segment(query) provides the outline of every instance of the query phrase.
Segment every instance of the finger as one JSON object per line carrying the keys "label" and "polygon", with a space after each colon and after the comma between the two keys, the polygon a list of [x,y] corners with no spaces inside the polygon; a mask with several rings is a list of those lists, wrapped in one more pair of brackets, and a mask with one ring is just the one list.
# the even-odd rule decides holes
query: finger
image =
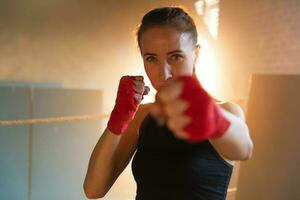
{"label": "finger", "polygon": [[188,125],[191,121],[191,118],[189,116],[183,115],[179,115],[175,117],[172,117],[168,118],[167,123],[168,127],[172,130],[176,131],[180,131],[184,129],[184,127]]}
{"label": "finger", "polygon": [[166,86],[161,88],[161,89],[157,94],[157,100],[163,102],[161,103],[166,103],[171,101],[179,97],[182,92],[182,83],[177,81],[178,82],[173,82],[170,84]]}
{"label": "finger", "polygon": [[150,92],[150,88],[147,86],[145,86],[145,83],[141,81],[134,81],[134,91],[141,94],[146,95]]}
{"label": "finger", "polygon": [[141,84],[145,85],[144,81],[142,80],[133,80],[134,84],[136,85],[140,85]]}
{"label": "finger", "polygon": [[137,103],[141,103],[141,102],[143,98],[141,94],[135,93],[134,95],[134,99],[135,99]]}
{"label": "finger", "polygon": [[163,113],[162,112],[162,108],[160,104],[158,103],[153,103],[150,108],[150,114],[158,121],[160,125],[164,123]]}
{"label": "finger", "polygon": [[134,90],[136,93],[143,94],[145,89],[144,83],[142,82],[138,83],[140,84],[134,84],[133,89],[134,87]]}
{"label": "finger", "polygon": [[186,126],[191,122],[191,118],[185,115],[178,115],[178,116],[170,118],[168,118],[167,123],[168,126],[174,133],[175,134],[180,137],[186,137],[189,135],[183,130],[185,126]]}
{"label": "finger", "polygon": [[181,130],[179,131],[175,131],[173,132],[176,137],[182,139],[188,139],[189,138],[189,134],[186,132]]}
{"label": "finger", "polygon": [[142,76],[134,76],[134,79],[139,81],[143,81],[144,79],[144,77]]}
{"label": "finger", "polygon": [[170,117],[181,114],[185,111],[187,110],[189,104],[185,101],[179,98],[177,99],[176,99],[165,104],[164,105],[163,109],[164,109],[165,114],[169,117]]}
{"label": "finger", "polygon": [[153,103],[150,108],[150,113],[151,113],[153,117],[158,117],[162,115],[162,112],[161,105],[158,104],[160,103]]}
{"label": "finger", "polygon": [[147,95],[150,91],[150,88],[148,86],[145,86],[144,90],[145,88],[143,95]]}

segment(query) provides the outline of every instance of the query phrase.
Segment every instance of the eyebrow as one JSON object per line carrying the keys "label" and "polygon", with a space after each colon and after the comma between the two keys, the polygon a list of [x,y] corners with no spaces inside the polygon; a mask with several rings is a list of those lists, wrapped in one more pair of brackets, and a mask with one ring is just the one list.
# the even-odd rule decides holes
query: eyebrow
{"label": "eyebrow", "polygon": [[[167,55],[169,55],[175,53],[181,53],[184,51],[178,50],[173,50],[175,51],[168,52]],[[157,54],[153,53],[149,53],[147,52],[142,55],[146,56],[148,55],[149,56],[154,56]]]}

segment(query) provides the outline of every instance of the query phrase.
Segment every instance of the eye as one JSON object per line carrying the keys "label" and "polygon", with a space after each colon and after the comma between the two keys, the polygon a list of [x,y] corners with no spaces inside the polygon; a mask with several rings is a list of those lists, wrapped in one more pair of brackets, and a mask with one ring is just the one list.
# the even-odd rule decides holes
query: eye
{"label": "eye", "polygon": [[173,54],[172,56],[171,54],[170,60],[173,61],[177,61],[175,62],[179,61],[182,61],[183,57],[182,55],[178,54]]}
{"label": "eye", "polygon": [[144,59],[148,62],[155,62],[157,60],[155,56],[149,56]]}

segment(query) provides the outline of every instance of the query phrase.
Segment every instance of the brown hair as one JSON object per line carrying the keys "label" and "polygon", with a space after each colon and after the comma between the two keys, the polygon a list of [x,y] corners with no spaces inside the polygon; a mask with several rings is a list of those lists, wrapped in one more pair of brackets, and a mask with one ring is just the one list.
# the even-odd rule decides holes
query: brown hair
{"label": "brown hair", "polygon": [[191,17],[183,8],[177,7],[160,7],[149,11],[149,12],[144,15],[136,33],[138,46],[141,47],[140,41],[141,39],[142,33],[143,33],[148,29],[155,26],[166,26],[173,27],[179,31],[183,33],[190,33],[191,37],[192,40],[195,45],[197,44],[197,30],[194,21]]}

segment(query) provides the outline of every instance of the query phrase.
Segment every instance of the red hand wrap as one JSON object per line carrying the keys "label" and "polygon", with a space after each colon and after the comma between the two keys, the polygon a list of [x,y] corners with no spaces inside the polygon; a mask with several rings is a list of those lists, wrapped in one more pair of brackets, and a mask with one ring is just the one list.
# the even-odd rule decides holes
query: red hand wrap
{"label": "red hand wrap", "polygon": [[199,82],[196,77],[190,76],[183,76],[178,79],[181,80],[183,84],[183,91],[181,95],[181,98],[188,102],[189,106],[187,110],[183,113],[191,117],[192,121],[188,125],[184,127],[184,131],[189,132],[188,142],[197,142],[205,140],[209,138],[216,138],[222,136],[226,131],[230,125],[230,123],[222,114],[220,110],[221,108],[216,103],[214,99],[204,90]]}
{"label": "red hand wrap", "polygon": [[113,133],[116,134],[122,134],[127,129],[128,125],[133,118],[137,110],[138,104],[135,99],[134,96],[134,81],[133,77],[129,76],[124,76],[120,79],[117,96],[115,103],[114,109],[111,113],[110,118],[107,125],[109,130]]}

